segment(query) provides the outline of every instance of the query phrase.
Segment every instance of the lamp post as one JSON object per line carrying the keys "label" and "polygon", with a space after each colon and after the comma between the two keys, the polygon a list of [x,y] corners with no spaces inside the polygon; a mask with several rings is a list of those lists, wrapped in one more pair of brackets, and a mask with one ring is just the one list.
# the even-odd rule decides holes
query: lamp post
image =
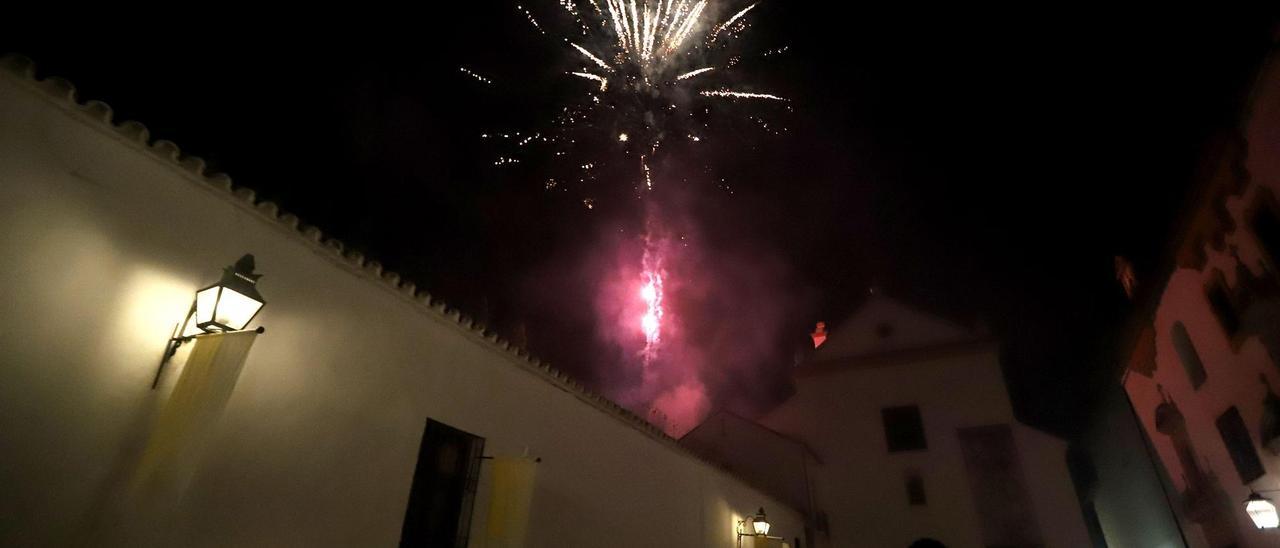
{"label": "lamp post", "polygon": [[[156,388],[164,366],[182,344],[203,333],[223,333],[243,330],[265,304],[265,300],[255,287],[261,275],[254,272],[256,263],[252,254],[246,254],[233,265],[224,268],[222,277],[218,282],[197,291],[193,302],[186,318],[169,342],[151,388]],[[261,333],[264,329],[260,327],[256,330]]]}
{"label": "lamp post", "polygon": [[1280,527],[1280,515],[1278,515],[1276,507],[1271,500],[1263,496],[1257,491],[1253,491],[1250,495],[1244,502],[1246,511],[1258,529],[1275,529]]}

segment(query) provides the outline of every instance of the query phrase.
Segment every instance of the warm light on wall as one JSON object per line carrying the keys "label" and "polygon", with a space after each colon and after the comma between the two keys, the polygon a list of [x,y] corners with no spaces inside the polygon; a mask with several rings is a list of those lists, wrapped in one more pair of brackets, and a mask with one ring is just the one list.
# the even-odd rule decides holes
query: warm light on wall
{"label": "warm light on wall", "polygon": [[1257,528],[1262,529],[1272,529],[1280,527],[1280,516],[1278,516],[1276,507],[1270,500],[1254,491],[1245,502],[1245,509]]}
{"label": "warm light on wall", "polygon": [[170,342],[151,388],[156,388],[164,366],[182,344],[200,334],[230,332],[243,330],[265,304],[265,300],[255,287],[261,275],[255,273],[255,261],[253,255],[247,253],[233,265],[225,267],[221,279],[216,283],[197,291],[194,300],[185,320]]}

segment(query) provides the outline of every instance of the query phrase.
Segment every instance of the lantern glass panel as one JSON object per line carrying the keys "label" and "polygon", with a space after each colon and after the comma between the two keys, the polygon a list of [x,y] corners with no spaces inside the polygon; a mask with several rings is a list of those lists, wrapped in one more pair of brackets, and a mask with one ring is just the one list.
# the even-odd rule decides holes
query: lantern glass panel
{"label": "lantern glass panel", "polygon": [[228,287],[224,287],[215,312],[215,322],[234,330],[242,330],[256,314],[264,303],[240,293]]}
{"label": "lantern glass panel", "polygon": [[219,291],[221,290],[221,286],[215,285],[199,291],[196,295],[196,309],[195,314],[196,324],[201,325],[205,325],[214,320],[214,312],[217,307]]}
{"label": "lantern glass panel", "polygon": [[752,522],[753,529],[757,535],[767,535],[770,529],[770,523],[764,520],[756,520]]}
{"label": "lantern glass panel", "polygon": [[1276,507],[1271,501],[1261,497],[1256,497],[1247,501],[1246,506],[1246,510],[1256,526],[1260,529],[1271,529],[1280,527],[1280,516],[1278,516]]}

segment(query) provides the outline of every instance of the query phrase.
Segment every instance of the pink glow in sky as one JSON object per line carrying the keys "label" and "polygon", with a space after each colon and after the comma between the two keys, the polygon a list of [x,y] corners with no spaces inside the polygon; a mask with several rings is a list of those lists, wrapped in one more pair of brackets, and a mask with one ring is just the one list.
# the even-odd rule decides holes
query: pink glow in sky
{"label": "pink glow in sky", "polygon": [[702,240],[697,220],[669,203],[666,208],[651,208],[640,230],[615,229],[601,234],[602,238],[581,275],[592,284],[596,337],[608,351],[595,359],[597,380],[606,395],[677,438],[698,425],[714,406],[732,405],[748,409],[770,395],[753,393],[760,383],[743,385],[740,378],[760,378],[767,368],[787,367],[790,354],[778,354],[778,336],[792,298],[782,282],[787,268],[772,255],[754,245],[728,249],[720,242],[713,248]]}
{"label": "pink glow in sky", "polygon": [[663,280],[664,276],[661,268],[662,260],[658,250],[646,246],[643,262],[644,268],[640,279],[641,283],[639,295],[645,306],[645,310],[639,321],[639,326],[645,336],[644,358],[647,363],[656,357],[661,340],[662,322],[665,312],[663,304]]}

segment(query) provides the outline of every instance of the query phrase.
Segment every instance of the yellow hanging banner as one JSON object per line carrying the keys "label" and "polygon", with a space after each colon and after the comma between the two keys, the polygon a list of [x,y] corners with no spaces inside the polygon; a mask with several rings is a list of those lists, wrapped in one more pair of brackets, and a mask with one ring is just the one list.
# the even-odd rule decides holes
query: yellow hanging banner
{"label": "yellow hanging banner", "polygon": [[253,330],[221,334],[203,335],[197,338],[174,389],[158,416],[150,437],[133,476],[132,494],[151,504],[170,504],[172,497],[180,495],[196,466],[203,448],[228,403],[248,354],[257,335]]}
{"label": "yellow hanging banner", "polygon": [[533,459],[525,457],[495,457],[491,460],[493,473],[492,489],[485,532],[487,548],[515,548],[524,546],[531,507],[537,465]]}

